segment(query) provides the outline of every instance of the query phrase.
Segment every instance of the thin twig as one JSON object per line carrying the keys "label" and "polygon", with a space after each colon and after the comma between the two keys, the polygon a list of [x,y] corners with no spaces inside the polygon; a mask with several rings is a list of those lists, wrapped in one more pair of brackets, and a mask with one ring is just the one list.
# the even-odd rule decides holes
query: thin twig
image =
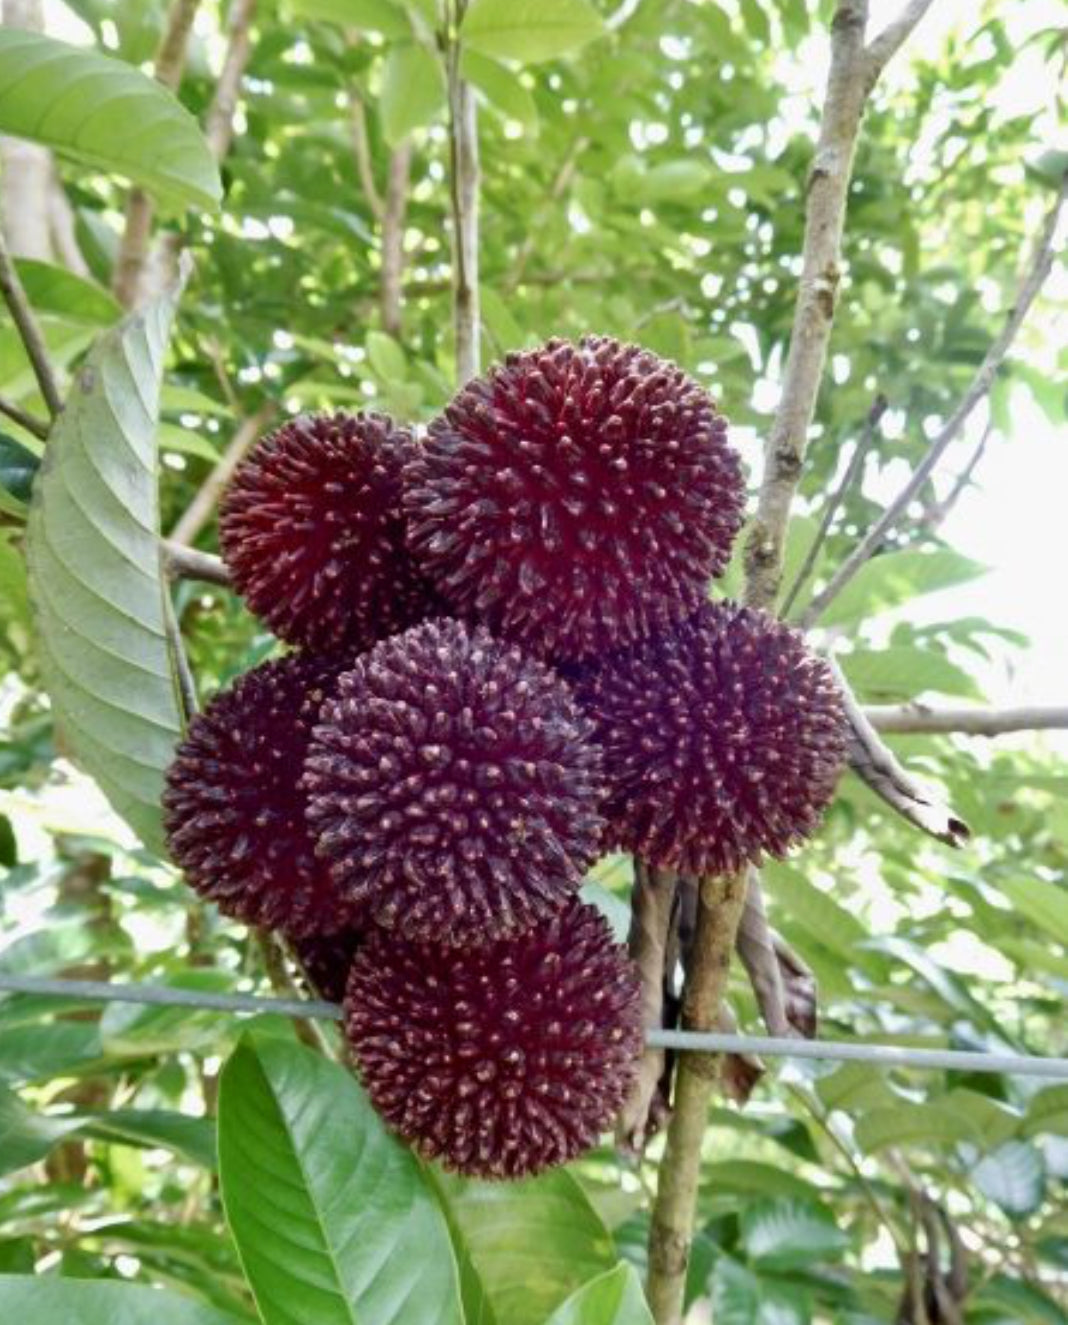
{"label": "thin twig", "polygon": [[229,571],[220,557],[165,539],[162,544],[165,570],[169,578],[196,580],[228,587],[230,582]]}
{"label": "thin twig", "polygon": [[[544,276],[526,277],[526,268],[536,246],[537,225],[531,224],[517,253],[511,276],[508,281],[508,288],[513,291],[521,284],[555,284],[563,278],[549,273]],[[549,190],[547,201],[551,207],[558,203],[569,186],[576,170],[580,156],[591,143],[586,136],[578,136],[571,145]],[[573,284],[583,279],[580,273],[574,278],[567,276],[568,283]],[[593,281],[603,281],[603,274],[591,275]]]}
{"label": "thin twig", "polygon": [[0,396],[0,413],[5,415],[35,437],[42,440],[46,440],[49,434],[49,424],[24,410],[16,404]]}
{"label": "thin twig", "polygon": [[481,360],[481,322],[479,292],[479,154],[476,98],[473,87],[461,76],[459,30],[466,7],[466,0],[452,0],[453,22],[448,38],[446,54],[449,109],[449,146],[453,257],[453,300],[457,382],[460,386],[478,374]]}
{"label": "thin twig", "polygon": [[266,402],[253,414],[241,420],[230,442],[172,531],[169,541],[179,544],[191,545],[211,518],[220,497],[237,467],[276,413],[278,407],[272,402]]}
{"label": "thin twig", "polygon": [[[146,292],[142,287],[155,211],[154,203],[150,195],[142,188],[136,186],[128,193],[123,234],[115,262],[112,283],[113,292],[124,308],[136,307]],[[173,92],[179,87],[185,65],[189,38],[200,0],[173,0],[155,57],[154,74],[157,81]]]}
{"label": "thin twig", "polygon": [[199,710],[199,703],[195,682],[185,649],[180,627],[169,588],[165,588],[163,594],[164,626],[171,655],[173,660],[176,679],[183,717],[183,725],[186,729]]}
{"label": "thin twig", "polygon": [[256,0],[233,0],[227,16],[227,48],[223,64],[205,120],[205,135],[216,159],[221,161],[227,155],[233,138],[235,113],[243,75],[248,61],[251,43],[251,25],[255,14]]}
{"label": "thin twig", "polygon": [[352,92],[349,99],[350,111],[350,124],[357,175],[366,200],[374,218],[380,223],[383,219],[385,207],[375,180],[366,121],[366,113],[363,101],[356,92]]}
{"label": "thin twig", "polygon": [[1068,729],[1068,707],[1040,706],[998,710],[934,709],[917,704],[896,707],[868,707],[864,715],[878,732],[924,734],[963,734],[987,737],[1027,731]]}
{"label": "thin twig", "polygon": [[381,218],[381,249],[380,304],[383,328],[391,336],[400,337],[402,323],[401,314],[403,289],[405,218],[407,210],[412,146],[410,139],[406,139],[391,152],[388,166],[386,196]]}
{"label": "thin twig", "polygon": [[807,628],[813,624],[881,545],[927,482],[948,446],[956,438],[974,409],[987,395],[1018,331],[1052,267],[1058,222],[1068,189],[1068,175],[1066,171],[1055,202],[1049,211],[1002,330],[989,348],[979,368],[950,418],[929,445],[925,455],[897,497],[874,523],[860,543],[840,565],[826,586],[815,596],[801,617],[801,624]]}
{"label": "thin twig", "polygon": [[872,444],[879,424],[888,406],[887,398],[880,393],[875,398],[866,418],[863,429],[839,485],[827,503],[816,535],[781,609],[781,615],[786,618],[810,576],[829,533],[835,517],[847,493],[851,491],[861,475],[864,462]]}
{"label": "thin twig", "polygon": [[28,357],[50,417],[54,420],[62,410],[62,400],[43,336],[2,233],[0,231],[0,294],[8,308]]}
{"label": "thin twig", "polygon": [[[286,963],[286,953],[281,942],[270,932],[264,929],[254,929],[253,933],[263,961],[264,968],[273,989],[287,1000],[296,999],[301,991],[292,979]],[[327,1057],[331,1056],[321,1031],[314,1019],[293,1015],[292,1024],[299,1041],[312,1050]]]}
{"label": "thin twig", "polygon": [[870,79],[872,86],[888,62],[904,43],[932,5],[933,0],[910,0],[898,18],[890,23],[869,42],[867,52]]}
{"label": "thin twig", "polygon": [[992,416],[987,422],[980,439],[968,463],[958,476],[951,489],[944,500],[940,502],[936,501],[923,520],[923,531],[928,534],[934,534],[943,523],[973,479],[975,472],[983,458],[994,429],[994,422]]}
{"label": "thin twig", "polygon": [[632,17],[636,14],[643,0],[622,0],[622,2],[614,12],[605,19],[604,27],[607,31],[612,32],[616,31]]}

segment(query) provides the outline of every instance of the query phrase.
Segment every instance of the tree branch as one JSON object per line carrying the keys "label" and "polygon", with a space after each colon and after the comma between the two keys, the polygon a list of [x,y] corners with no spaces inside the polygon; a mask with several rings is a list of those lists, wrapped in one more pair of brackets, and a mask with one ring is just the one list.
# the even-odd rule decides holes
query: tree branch
{"label": "tree branch", "polygon": [[936,501],[922,522],[924,532],[930,534],[936,533],[969,485],[984,455],[994,430],[994,425],[992,417],[988,422],[968,464],[959,475],[945,499],[940,502]]}
{"label": "tree branch", "polygon": [[456,371],[458,384],[463,384],[479,373],[481,360],[479,282],[479,154],[476,99],[473,88],[461,77],[459,30],[467,0],[453,0],[453,26],[448,38],[447,63],[449,114],[450,192],[452,223],[454,326],[456,345]]}
{"label": "tree branch", "polygon": [[0,294],[8,308],[28,357],[50,417],[54,420],[62,410],[62,400],[41,330],[29,302],[3,235],[0,230]]}
{"label": "tree branch", "polygon": [[794,603],[807,582],[828,535],[835,516],[844,498],[860,476],[865,459],[875,435],[876,430],[888,405],[887,398],[880,393],[876,397],[866,418],[864,428],[858,440],[841,481],[826,506],[817,533],[782,607],[781,616],[787,617]]}
{"label": "tree branch", "polygon": [[350,124],[357,175],[369,207],[375,219],[381,223],[385,209],[383,201],[376,184],[367,130],[365,106],[359,95],[354,92],[350,95]]}
{"label": "tree branch", "polygon": [[402,325],[401,315],[403,288],[405,219],[407,210],[412,149],[411,140],[406,140],[391,152],[388,167],[386,195],[381,217],[381,251],[380,304],[383,328],[391,336],[400,337]]}
{"label": "tree branch", "polygon": [[[127,198],[124,231],[115,264],[112,282],[113,293],[125,308],[135,308],[142,298],[142,279],[148,256],[155,208],[152,198],[141,187],[133,187]],[[200,0],[173,0],[154,62],[155,79],[171,91],[177,91],[184,69],[189,37]]]}
{"label": "tree branch", "polygon": [[46,422],[27,412],[16,404],[0,396],[0,413],[5,415],[28,432],[42,440],[46,440],[49,433],[49,426]]}
{"label": "tree branch", "polygon": [[831,60],[818,140],[808,182],[801,276],[780,401],[765,448],[765,465],[756,514],[745,545],[746,601],[753,606],[773,609],[780,588],[786,532],[792,501],[800,479],[807,440],[826,357],[839,288],[842,238],[847,198],[861,119],[871,86],[864,37],[868,13],[868,0],[838,0],[831,28]]}
{"label": "tree branch", "polygon": [[[720,1074],[721,1060],[715,1056],[690,1053],[683,1055],[678,1068],[674,1103],[651,1220],[647,1295],[656,1325],[678,1325],[681,1315],[687,1267],[692,1240],[703,1138],[709,1101]],[[746,874],[701,879],[696,933],[687,974],[682,1021],[685,1029],[715,1030],[729,979],[730,959],[746,898]]]}
{"label": "tree branch", "polygon": [[880,546],[888,533],[898,522],[928,480],[949,444],[955,439],[974,409],[988,393],[1022,323],[1052,267],[1057,226],[1068,188],[1067,172],[1062,180],[1056,201],[1049,211],[1030,261],[1026,268],[1002,331],[989,348],[978,370],[950,418],[930,444],[924,457],[897,497],[886,509],[858,545],[840,565],[828,583],[813,599],[801,617],[802,627],[811,626]]}
{"label": "tree branch", "polygon": [[220,497],[240,462],[261,434],[276,412],[276,406],[270,402],[263,405],[253,414],[243,419],[238,426],[232,439],[172,531],[171,542],[182,545],[192,544],[210,519]]}
{"label": "tree branch", "polygon": [[165,571],[170,579],[190,579],[227,587],[230,583],[229,572],[223,561],[217,556],[167,540],[161,540]]}
{"label": "tree branch", "polygon": [[[660,1029],[664,1023],[664,981],[678,882],[675,872],[653,868],[635,859],[628,950],[640,977],[642,993],[642,1020],[644,1029]],[[650,1113],[665,1066],[665,1050],[647,1046],[643,1053],[637,1078],[617,1122],[616,1135],[627,1147],[640,1153],[649,1135]]]}
{"label": "tree branch", "polygon": [[898,18],[889,24],[868,43],[867,52],[870,79],[873,86],[889,61],[904,43],[932,5],[933,0],[910,0]]}
{"label": "tree branch", "polygon": [[233,0],[227,16],[227,50],[205,121],[205,135],[217,160],[221,161],[228,154],[233,136],[233,122],[244,71],[248,61],[251,43],[251,25],[256,11],[256,0]]}
{"label": "tree branch", "polygon": [[911,734],[964,734],[988,737],[1027,731],[1068,729],[1068,707],[1042,706],[987,710],[957,709],[934,709],[918,704],[896,707],[869,707],[864,714],[875,730],[881,732]]}

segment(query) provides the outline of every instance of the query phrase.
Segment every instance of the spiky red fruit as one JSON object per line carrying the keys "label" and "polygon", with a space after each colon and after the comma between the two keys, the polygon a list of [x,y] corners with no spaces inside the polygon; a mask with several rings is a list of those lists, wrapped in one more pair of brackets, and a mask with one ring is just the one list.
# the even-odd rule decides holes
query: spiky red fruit
{"label": "spiky red fruit", "polygon": [[353,910],[342,898],[324,863],[317,859],[305,819],[305,802],[299,783],[303,761],[320,706],[336,679],[340,665],[302,655],[267,662],[240,676],[231,688],[219,694],[193,722],[169,769],[163,802],[169,849],[192,886],[232,918],[298,935],[335,932],[352,922]]}
{"label": "spiky red fruit", "polygon": [[380,931],[371,936],[353,964],[345,1001],[347,1031],[365,1088],[388,1124],[426,1156],[462,1173],[493,1178],[518,1178],[566,1162],[591,1145],[611,1123],[628,1093],[642,1044],[639,983],[624,949],[614,942],[608,924],[593,907],[574,902],[528,934],[469,952],[433,944],[401,942]]}
{"label": "spiky red fruit", "polygon": [[579,699],[595,721],[611,789],[606,809],[610,840],[654,864],[696,874],[732,873],[766,853],[777,857],[814,830],[833,792],[845,756],[846,728],[840,692],[826,663],[808,651],[799,632],[763,613],[727,603],[707,603],[685,623],[626,652],[615,654],[577,680]]}
{"label": "spiky red fruit", "polygon": [[705,598],[709,577],[723,571],[742,519],[743,485],[739,461],[726,440],[726,425],[708,394],[673,364],[613,339],[591,336],[576,344],[553,339],[539,350],[511,354],[485,377],[469,382],[430,428],[430,438],[405,468],[405,503],[410,523],[410,542],[447,600],[461,613],[476,615],[506,636],[545,656],[572,660],[636,640],[683,617]]}
{"label": "spiky red fruit", "polygon": [[600,849],[602,787],[599,751],[566,683],[543,665],[478,628],[438,619],[380,643],[340,678],[336,699],[326,702],[305,764],[309,820],[340,887],[355,904],[369,906],[378,922],[413,937],[468,945],[521,932],[550,914],[575,890]]}
{"label": "spiky red fruit", "polygon": [[309,983],[319,997],[330,1002],[339,1002],[343,999],[349,973],[358,950],[366,936],[366,927],[353,927],[328,935],[315,934],[293,941],[293,951]]}
{"label": "spiky red fruit", "polygon": [[220,545],[234,584],[252,610],[283,640],[319,651],[361,650],[429,615],[437,600],[405,547],[405,523],[400,503],[402,463],[416,450],[411,434],[380,414],[339,414],[296,417],[262,440],[237,470],[220,509]]}

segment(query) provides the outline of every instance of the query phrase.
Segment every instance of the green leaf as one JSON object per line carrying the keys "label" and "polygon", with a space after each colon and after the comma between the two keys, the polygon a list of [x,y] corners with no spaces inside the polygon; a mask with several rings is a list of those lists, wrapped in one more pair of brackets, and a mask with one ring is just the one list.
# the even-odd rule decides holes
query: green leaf
{"label": "green leaf", "polygon": [[380,104],[383,136],[391,146],[398,146],[414,129],[429,124],[446,103],[444,75],[440,60],[422,44],[407,42],[392,47],[386,58],[383,71]]}
{"label": "green leaf", "polygon": [[611,1238],[578,1183],[563,1169],[531,1179],[507,1183],[478,1182],[445,1175],[437,1177],[456,1237],[461,1261],[467,1258],[495,1318],[503,1325],[542,1325],[553,1310],[586,1281],[614,1268],[617,1260]]}
{"label": "green leaf", "polygon": [[910,699],[927,692],[933,692],[982,699],[982,693],[973,679],[958,666],[941,654],[928,650],[902,645],[895,645],[881,650],[857,649],[839,656],[838,660],[849,682],[864,698],[881,699]]}
{"label": "green leaf", "polygon": [[810,1201],[818,1198],[818,1189],[810,1182],[789,1170],[755,1160],[737,1159],[703,1164],[701,1171],[702,1186],[717,1193],[726,1192],[748,1197],[791,1197]]}
{"label": "green leaf", "polygon": [[216,446],[204,436],[193,429],[161,421],[157,431],[157,442],[160,450],[192,455],[215,463],[219,458],[219,452]]}
{"label": "green leaf", "polygon": [[194,205],[215,210],[222,196],[218,166],[196,120],[162,84],[120,61],[28,31],[0,28],[0,131],[44,144],[92,167],[126,176],[172,206]]}
{"label": "green leaf", "polygon": [[0,433],[0,487],[16,502],[26,506],[30,500],[34,479],[40,464],[39,457],[16,439],[4,433]]}
{"label": "green leaf", "polygon": [[640,202],[653,203],[691,197],[702,192],[708,184],[711,172],[706,163],[692,158],[683,158],[677,160],[664,162],[644,172],[639,179],[636,190]]}
{"label": "green leaf", "polygon": [[77,1131],[80,1123],[75,1119],[51,1118],[36,1114],[10,1089],[0,1086],[0,1177],[9,1174],[45,1158],[56,1144],[72,1131]]}
{"label": "green leaf", "polygon": [[549,1319],[546,1325],[653,1325],[653,1318],[647,1305],[637,1273],[631,1265],[621,1262],[616,1268],[592,1280],[568,1298],[565,1302]]}
{"label": "green leaf", "polygon": [[603,20],[588,0],[474,0],[466,12],[461,29],[461,39],[465,46],[495,58],[512,59],[522,63],[533,63],[552,59],[578,48],[603,34],[605,29]]}
{"label": "green leaf", "polygon": [[506,116],[521,123],[529,129],[538,125],[538,113],[535,101],[529,90],[521,83],[515,71],[471,50],[464,50],[461,59],[461,72],[463,77],[483,93],[493,107]]}
{"label": "green leaf", "polygon": [[1009,900],[1016,910],[1048,933],[1060,945],[1068,944],[1068,890],[1061,884],[1043,879],[1034,873],[1025,878],[1009,877],[996,877],[991,881]]}
{"label": "green leaf", "polygon": [[1035,1094],[1029,1102],[1022,1130],[1026,1137],[1046,1133],[1062,1136],[1068,1136],[1068,1084],[1059,1084],[1046,1087]]}
{"label": "green leaf", "polygon": [[917,596],[966,583],[987,574],[988,568],[948,548],[928,552],[909,550],[885,554],[867,562],[821,617],[821,625],[829,626],[862,621],[901,604]]}
{"label": "green leaf", "polygon": [[381,381],[387,384],[402,381],[408,376],[408,367],[404,353],[397,341],[386,333],[371,331],[366,335],[365,346],[368,362],[372,370]]}
{"label": "green leaf", "polygon": [[822,1259],[836,1256],[849,1246],[849,1238],[839,1227],[831,1213],[818,1203],[793,1198],[779,1198],[757,1203],[742,1212],[741,1235],[749,1259],[764,1268],[785,1269],[801,1267]]}
{"label": "green leaf", "polygon": [[982,1159],[972,1171],[971,1178],[978,1190],[1012,1218],[1023,1218],[1035,1212],[1041,1204],[1045,1191],[1045,1173],[1041,1155],[1035,1146],[1025,1141],[1010,1141]]}
{"label": "green leaf", "polygon": [[64,268],[34,259],[17,258],[16,267],[30,304],[38,314],[53,313],[70,322],[105,327],[122,317],[122,307],[110,292],[91,280],[82,277]]}
{"label": "green leaf", "polygon": [[80,1114],[81,1133],[88,1137],[117,1143],[169,1149],[208,1169],[216,1168],[215,1124],[208,1118],[194,1117],[167,1110],[143,1110],[130,1108],[90,1115]]}
{"label": "green leaf", "polygon": [[334,22],[359,31],[373,31],[390,38],[411,36],[411,27],[402,7],[391,0],[288,0],[288,8],[294,17]]}
{"label": "green leaf", "polygon": [[64,410],[54,428],[34,493],[27,534],[30,594],[35,610],[41,666],[56,716],[73,757],[95,778],[117,812],[127,820],[151,850],[164,852],[160,804],[164,774],[182,727],[173,660],[165,629],[163,582],[158,547],[159,521],[155,432],[163,361],[177,297],[175,290],[102,336],[79,371]]}
{"label": "green leaf", "polygon": [[446,1223],[413,1155],[388,1134],[353,1077],[338,1066],[292,1042],[249,1037],[238,1046],[223,1071],[219,1105],[219,1155],[223,1202],[264,1325],[286,1325],[313,1320],[319,1325],[407,1325],[461,1325],[458,1274]]}
{"label": "green leaf", "polygon": [[168,1291],[142,1285],[33,1275],[0,1275],[0,1318],[11,1321],[40,1322],[68,1322],[72,1325],[239,1325],[240,1318],[197,1301]]}
{"label": "green leaf", "polygon": [[876,1109],[862,1116],[855,1126],[855,1140],[863,1153],[870,1154],[890,1146],[917,1146],[928,1148],[952,1145],[965,1140],[977,1145],[981,1139],[973,1122],[967,1115],[948,1104],[914,1103],[903,1100],[891,1107]]}

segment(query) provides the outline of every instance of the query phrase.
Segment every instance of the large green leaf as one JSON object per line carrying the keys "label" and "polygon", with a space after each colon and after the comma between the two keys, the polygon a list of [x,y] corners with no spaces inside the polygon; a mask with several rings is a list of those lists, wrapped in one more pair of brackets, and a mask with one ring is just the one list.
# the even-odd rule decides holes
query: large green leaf
{"label": "large green leaf", "polygon": [[595,1278],[569,1297],[566,1301],[550,1318],[546,1325],[653,1325],[653,1319],[646,1301],[636,1272],[630,1264],[620,1263],[615,1269]]}
{"label": "large green leaf", "polygon": [[163,852],[160,803],[164,775],[182,727],[174,663],[165,628],[164,584],[160,568],[156,430],[160,383],[177,293],[168,294],[101,337],[78,372],[66,408],[54,428],[35,485],[27,536],[30,592],[35,611],[42,670],[57,719],[71,754],[97,781],[113,805],[152,850]]}
{"label": "large green leaf", "polygon": [[44,1325],[63,1322],[73,1325],[238,1325],[240,1318],[189,1298],[143,1285],[30,1275],[0,1275],[0,1319]]}
{"label": "large green leaf", "polygon": [[314,1320],[317,1325],[461,1325],[458,1272],[444,1217],[413,1155],[388,1134],[353,1077],[338,1066],[294,1043],[250,1036],[239,1045],[223,1070],[219,1107],[219,1157],[223,1202],[259,1311],[266,1325],[287,1325]]}
{"label": "large green leaf", "polygon": [[950,549],[939,549],[930,551],[907,550],[885,554],[866,563],[821,617],[821,625],[829,626],[862,621],[905,602],[914,597],[968,582],[987,573],[987,568]]}
{"label": "large green leaf", "polygon": [[610,1236],[577,1182],[563,1169],[515,1183],[487,1183],[442,1175],[438,1183],[446,1201],[461,1260],[467,1259],[493,1314],[500,1325],[542,1325],[549,1314],[586,1281],[615,1267],[617,1260]]}
{"label": "large green leaf", "polygon": [[445,86],[442,65],[438,58],[422,44],[407,41],[391,48],[384,64],[380,102],[383,135],[390,145],[397,145],[414,129],[428,123],[445,104]]}
{"label": "large green leaf", "polygon": [[158,82],[123,62],[28,31],[0,28],[0,131],[45,144],[96,168],[117,173],[144,186],[164,202],[177,206],[190,204],[215,209],[221,197],[221,184],[216,161],[194,117]]}
{"label": "large green leaf", "polygon": [[793,1198],[779,1198],[756,1203],[743,1212],[741,1228],[742,1240],[750,1261],[765,1268],[781,1269],[801,1267],[825,1258],[838,1256],[849,1244],[849,1238],[839,1227],[830,1211],[818,1203]]}
{"label": "large green leaf", "polygon": [[491,57],[513,59],[526,64],[552,59],[581,46],[604,33],[604,22],[588,0],[475,0],[467,10],[461,29],[461,39],[466,46]]}
{"label": "large green leaf", "polygon": [[522,123],[529,128],[537,127],[538,111],[533,97],[529,91],[520,81],[515,71],[471,50],[466,50],[462,55],[461,70],[463,77],[481,91],[496,109],[508,117]]}

